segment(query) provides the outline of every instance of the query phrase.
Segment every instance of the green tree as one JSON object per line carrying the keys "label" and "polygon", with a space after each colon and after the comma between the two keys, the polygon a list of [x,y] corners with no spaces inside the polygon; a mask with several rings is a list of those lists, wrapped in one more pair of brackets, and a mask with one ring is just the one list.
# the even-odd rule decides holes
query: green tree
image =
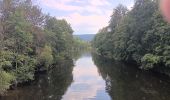
{"label": "green tree", "polygon": [[73,31],[70,24],[65,20],[59,20],[46,14],[42,13],[41,8],[38,6],[33,4],[32,0],[0,0],[0,74],[2,77],[0,81],[3,80],[6,85],[4,83],[0,83],[0,92],[8,88],[11,84],[27,82],[27,81],[34,80],[35,71],[40,71],[39,65],[46,70],[52,65],[58,61],[58,59],[62,59],[71,58],[71,53],[73,50],[74,44]]}
{"label": "green tree", "polygon": [[47,70],[49,66],[53,64],[53,57],[51,47],[47,45],[46,44],[38,58],[38,63],[40,66],[44,66],[45,68],[45,70]]}
{"label": "green tree", "polygon": [[[163,69],[167,69],[169,67],[170,63],[170,56],[169,58],[170,50],[170,45],[169,41],[170,37],[169,31],[170,33],[170,25],[166,22],[164,20],[159,9],[159,0],[136,0],[133,9],[128,12],[125,11],[127,10],[121,10],[127,13],[122,14],[120,13],[115,13],[113,14],[110,22],[109,29],[112,28],[111,32],[108,32],[106,27],[103,31],[101,31],[98,33],[93,41],[93,46],[99,54],[103,55],[109,58],[111,57],[112,58],[116,60],[130,62],[134,62],[141,66],[140,68],[148,70],[149,69],[154,69],[158,67]],[[120,6],[116,9],[120,8],[124,8]],[[117,10],[115,11],[120,12],[122,11]],[[119,16],[122,15],[124,16]]]}

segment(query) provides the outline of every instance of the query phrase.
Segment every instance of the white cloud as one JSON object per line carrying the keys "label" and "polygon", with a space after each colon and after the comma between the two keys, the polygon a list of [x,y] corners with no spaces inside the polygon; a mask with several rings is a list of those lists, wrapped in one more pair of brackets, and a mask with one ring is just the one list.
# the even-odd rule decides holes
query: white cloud
{"label": "white cloud", "polygon": [[71,23],[72,26],[75,31],[75,32],[79,32],[83,30],[87,32],[96,33],[99,29],[100,28],[104,27],[108,25],[108,22],[110,18],[109,16],[111,15],[111,10],[109,13],[109,11],[105,13],[100,15],[93,14],[84,16],[78,13],[74,13],[67,16],[59,17],[60,19],[64,19],[63,18],[67,20],[70,24]]}
{"label": "white cloud", "polygon": [[[49,9],[49,8],[57,11],[61,11],[59,15],[55,17],[62,19],[64,18],[65,19],[70,23],[74,30],[76,34],[80,33],[91,33],[95,34],[101,28],[107,26],[112,12],[113,7],[114,7],[119,3],[127,4],[128,8],[131,8],[133,4],[132,0],[125,0],[127,1],[119,0],[111,1],[113,0],[39,0],[41,5],[42,6]],[[62,16],[63,15],[65,16]]]}
{"label": "white cloud", "polygon": [[[42,5],[50,8],[64,11],[68,11],[81,12],[81,13],[84,12],[94,13],[101,14],[103,10],[99,7],[104,6],[110,6],[109,2],[106,0],[86,0],[86,2],[83,0],[84,1],[80,0],[40,0],[41,4]],[[79,5],[72,5],[74,3],[79,3]],[[72,4],[70,4],[71,2]],[[83,5],[80,5],[81,4]]]}
{"label": "white cloud", "polygon": [[107,1],[109,0],[87,0],[90,2],[88,3],[94,6],[107,6],[112,5]]}
{"label": "white cloud", "polygon": [[64,1],[57,0],[59,1],[53,0],[40,0],[42,5],[47,6],[47,7],[59,10],[70,11],[80,10],[83,8],[79,6],[68,5],[66,3],[73,1],[71,0],[62,0]]}

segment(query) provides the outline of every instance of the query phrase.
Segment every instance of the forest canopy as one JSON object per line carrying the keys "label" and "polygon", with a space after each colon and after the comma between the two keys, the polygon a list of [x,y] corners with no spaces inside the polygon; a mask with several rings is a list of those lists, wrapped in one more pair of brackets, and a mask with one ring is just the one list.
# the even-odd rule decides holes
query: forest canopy
{"label": "forest canopy", "polygon": [[10,85],[15,84],[26,82],[34,80],[34,73],[37,71],[42,71],[47,70],[54,64],[59,60],[66,59],[70,59],[72,54],[71,54],[75,49],[78,50],[82,48],[81,44],[80,46],[81,41],[73,38],[73,30],[70,24],[65,20],[60,20],[47,14],[44,14],[39,6],[33,4],[32,0],[0,0],[0,93],[9,88]]}
{"label": "forest canopy", "polygon": [[136,0],[134,6],[131,10],[128,10],[126,6],[120,5],[115,8],[112,15],[110,20],[109,25],[100,30],[93,41],[93,46],[97,52],[99,54],[106,57],[117,60],[132,63],[137,63],[140,67],[141,68],[146,70],[153,69],[157,67],[160,67],[164,69],[166,68],[170,68],[170,35],[170,24],[165,21],[161,14],[161,12],[159,8],[159,0]]}

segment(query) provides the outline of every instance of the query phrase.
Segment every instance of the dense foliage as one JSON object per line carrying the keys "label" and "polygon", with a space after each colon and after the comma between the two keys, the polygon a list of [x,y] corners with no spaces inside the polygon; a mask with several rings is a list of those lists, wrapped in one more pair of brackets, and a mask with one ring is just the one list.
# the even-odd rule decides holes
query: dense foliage
{"label": "dense foliage", "polygon": [[91,50],[91,43],[90,42],[86,42],[86,41],[79,39],[81,38],[75,37],[74,38],[74,51],[87,51]]}
{"label": "dense foliage", "polygon": [[170,68],[170,55],[169,57],[170,51],[170,25],[166,22],[162,16],[158,6],[159,2],[159,0],[136,0],[135,3],[134,7],[129,11],[128,10],[125,6],[121,5],[114,9],[113,16],[112,14],[111,19],[109,25],[101,30],[100,30],[93,41],[93,46],[96,50],[98,54],[117,60],[122,61],[131,62],[129,63],[134,62],[141,66],[140,68],[148,70],[151,69],[158,67]]}
{"label": "dense foliage", "polygon": [[0,92],[4,91],[4,90],[8,89],[11,84],[15,84],[30,81],[34,79],[34,73],[37,71],[47,70],[60,59],[66,59],[71,58],[71,52],[76,48],[78,48],[79,42],[72,37],[73,31],[69,23],[65,20],[59,20],[54,17],[44,14],[38,6],[33,4],[31,0],[0,0]]}

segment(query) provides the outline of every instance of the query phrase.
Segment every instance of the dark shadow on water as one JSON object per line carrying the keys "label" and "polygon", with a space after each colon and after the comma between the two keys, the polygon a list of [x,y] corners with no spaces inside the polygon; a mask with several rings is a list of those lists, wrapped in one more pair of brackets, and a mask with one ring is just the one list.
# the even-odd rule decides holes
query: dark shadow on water
{"label": "dark shadow on water", "polygon": [[[101,87],[95,96],[94,94],[93,100],[107,100],[111,100],[109,99],[116,100],[170,100],[170,78],[159,74],[140,70],[135,66],[122,63],[123,62],[118,62],[104,58],[98,55],[92,54],[93,62],[91,60],[91,53],[84,53],[82,54],[78,53],[74,61],[78,61],[77,62],[74,68],[81,72],[75,74],[73,70],[74,63],[73,60],[67,60],[62,62],[58,63],[54,69],[44,74],[39,75],[34,82],[27,86],[19,87],[15,90],[11,90],[6,93],[6,96],[0,97],[0,100],[60,100],[68,95],[67,93],[70,93],[71,89],[73,92],[78,89],[80,93],[75,95],[81,96],[78,94],[83,94],[86,89],[90,95],[92,91],[86,87],[90,87],[95,90],[98,90],[98,87],[95,88],[96,84]],[[90,85],[84,84],[83,82],[89,80],[89,82],[94,81],[95,84],[90,83]],[[81,80],[77,76],[82,73]],[[74,84],[80,81],[83,83],[81,84]],[[102,78],[97,74],[99,73],[102,77]],[[88,77],[84,77],[84,75],[88,75]],[[72,78],[75,78],[74,83]],[[101,99],[102,96],[105,99]],[[96,72],[98,68],[98,73]],[[95,64],[94,66],[93,61]],[[71,86],[72,83],[72,88]],[[74,73],[74,77],[73,76]]]}
{"label": "dark shadow on water", "polygon": [[158,75],[154,73],[150,72],[145,72],[138,69],[132,65],[126,65],[120,62],[118,62],[101,57],[94,54],[93,55],[93,60],[96,65],[98,68],[98,70],[101,75],[106,82],[106,89],[113,100],[170,100],[170,78],[169,78],[165,76]]}
{"label": "dark shadow on water", "polygon": [[64,95],[67,90],[68,86],[69,87],[73,80],[72,69],[73,71],[73,62],[72,60],[68,60],[66,61],[60,62],[55,68],[46,74],[39,75],[37,79],[29,86],[20,87],[15,90],[11,90],[7,92],[6,96],[0,97],[0,100],[61,100],[63,95]]}

